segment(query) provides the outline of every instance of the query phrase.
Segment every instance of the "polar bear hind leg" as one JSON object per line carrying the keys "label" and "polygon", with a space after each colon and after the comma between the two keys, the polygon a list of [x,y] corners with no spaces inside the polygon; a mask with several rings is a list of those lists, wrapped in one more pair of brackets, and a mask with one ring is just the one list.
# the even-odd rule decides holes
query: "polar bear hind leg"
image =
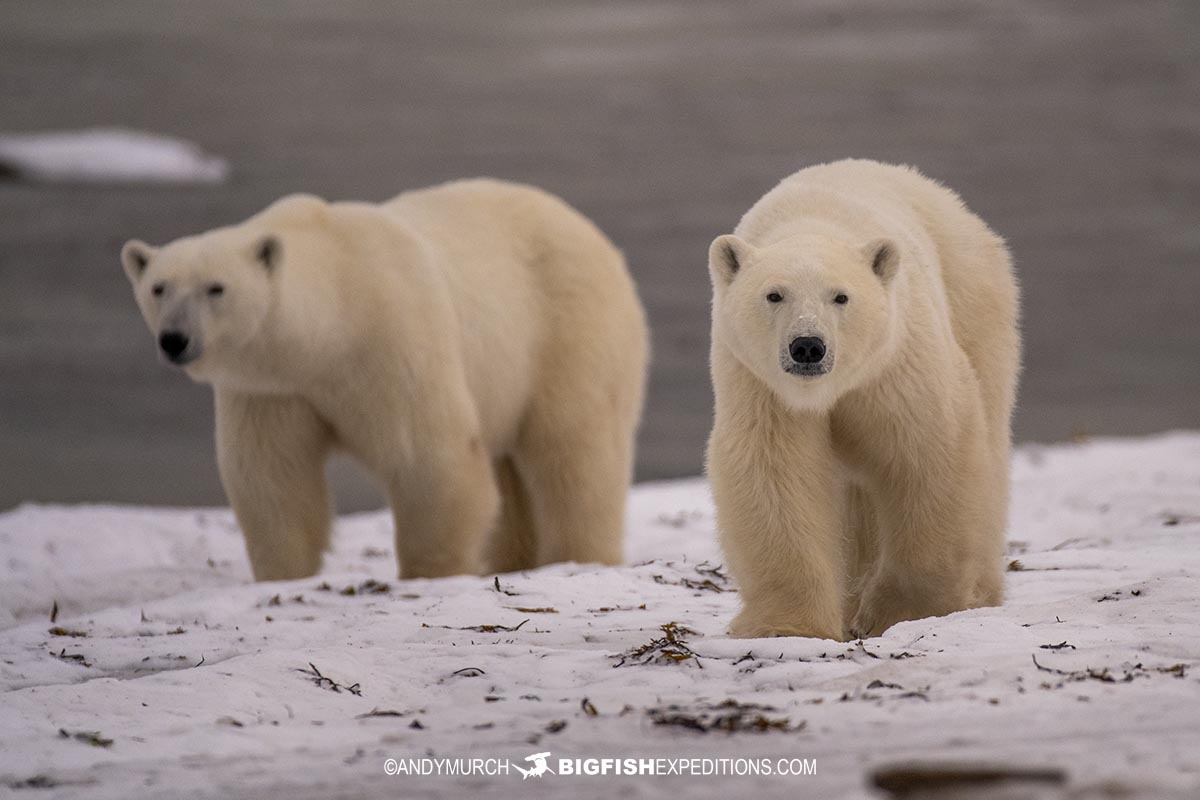
{"label": "polar bear hind leg", "polygon": [[489,541],[485,562],[487,571],[498,573],[519,571],[536,567],[537,540],[529,494],[511,458],[505,457],[496,462],[494,469],[501,498],[501,511]]}

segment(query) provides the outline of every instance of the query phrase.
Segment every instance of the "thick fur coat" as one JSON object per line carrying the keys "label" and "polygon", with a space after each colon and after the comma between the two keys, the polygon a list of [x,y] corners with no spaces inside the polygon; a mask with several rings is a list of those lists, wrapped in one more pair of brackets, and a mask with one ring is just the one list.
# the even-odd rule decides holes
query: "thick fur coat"
{"label": "thick fur coat", "polygon": [[720,539],[744,604],[730,631],[739,636],[799,635],[837,639],[878,634],[897,622],[1002,602],[1002,560],[1009,489],[1010,424],[1019,369],[1018,290],[1006,246],[953,192],[907,168],[854,159],[804,169],[787,178],[752,207],[731,235],[718,237],[709,249],[713,292],[711,365],[716,404],[707,462],[717,508]]}
{"label": "thick fur coat", "polygon": [[166,358],[215,390],[220,475],[243,530],[254,574],[259,580],[296,578],[317,572],[330,535],[331,507],[324,462],[335,447],[349,452],[381,483],[394,513],[400,575],[411,578],[523,568],[559,561],[618,563],[622,557],[623,517],[648,356],[645,316],[621,255],[593,224],[559,199],[532,188],[480,178],[406,193],[385,204],[329,203],[311,196],[286,197],[244,223],[155,247],[134,240],[126,244],[121,257],[147,323]]}

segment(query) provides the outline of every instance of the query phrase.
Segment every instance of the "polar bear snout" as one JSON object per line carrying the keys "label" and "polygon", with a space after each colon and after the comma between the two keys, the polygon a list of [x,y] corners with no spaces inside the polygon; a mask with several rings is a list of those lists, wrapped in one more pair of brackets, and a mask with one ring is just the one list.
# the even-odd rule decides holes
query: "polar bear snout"
{"label": "polar bear snout", "polygon": [[798,364],[805,365],[819,364],[824,358],[826,353],[825,343],[820,337],[812,336],[800,336],[792,340],[789,345],[789,353],[793,361]]}
{"label": "polar bear snout", "polygon": [[158,339],[159,348],[165,357],[173,364],[182,365],[188,363],[196,358],[198,354],[198,348],[194,347],[191,338],[185,333],[178,330],[170,330],[162,332]]}
{"label": "polar bear snout", "polygon": [[823,337],[811,335],[803,335],[792,338],[786,346],[786,351],[781,360],[784,371],[794,376],[805,378],[814,378],[828,373],[832,367],[833,357]]}

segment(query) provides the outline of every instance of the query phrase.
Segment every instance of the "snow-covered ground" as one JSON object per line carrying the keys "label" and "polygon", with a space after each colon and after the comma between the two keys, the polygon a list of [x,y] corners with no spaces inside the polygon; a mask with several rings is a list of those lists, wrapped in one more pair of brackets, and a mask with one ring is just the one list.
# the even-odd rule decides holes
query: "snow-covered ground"
{"label": "snow-covered ground", "polygon": [[224,159],[204,153],[197,145],[187,141],[151,133],[121,129],[96,128],[76,131],[62,131],[0,135],[0,174],[8,173],[25,180],[45,182],[104,182],[171,183],[220,183],[229,175],[229,165]]}
{"label": "snow-covered ground", "polygon": [[[1180,433],[1145,439],[1019,449],[1015,459],[1008,601],[1002,607],[901,624],[878,638],[852,644],[802,639],[732,640],[723,635],[738,598],[721,568],[707,487],[699,480],[638,486],[629,510],[628,568],[560,565],[516,575],[395,581],[388,519],[382,512],[341,519],[324,574],[316,578],[276,584],[251,584],[239,534],[228,511],[25,506],[0,517],[0,794],[24,797],[376,797],[711,796],[869,797],[872,771],[904,764],[975,764],[1049,772],[1022,785],[1035,797],[1106,797],[1124,787],[1145,798],[1200,797],[1200,434]],[[385,761],[427,757],[524,759],[541,751],[556,772],[562,757],[816,759],[815,775],[696,777],[441,776],[385,775]]]}

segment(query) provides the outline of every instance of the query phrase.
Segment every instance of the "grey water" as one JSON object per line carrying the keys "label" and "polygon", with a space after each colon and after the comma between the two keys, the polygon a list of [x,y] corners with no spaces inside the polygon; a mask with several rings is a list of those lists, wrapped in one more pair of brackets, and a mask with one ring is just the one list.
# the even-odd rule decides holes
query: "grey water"
{"label": "grey water", "polygon": [[[303,190],[334,199],[382,200],[402,190],[463,176],[489,175],[543,185],[591,216],[626,253],[651,317],[654,357],[637,469],[639,480],[698,474],[710,418],[707,245],[779,179],[804,165],[853,155],[912,164],[955,188],[1011,245],[1022,281],[1025,366],[1015,433],[1024,442],[1200,427],[1200,5],[1186,2],[807,2],[728,3],[717,0],[543,3],[244,2],[6,2],[0,3],[0,133],[117,125],[187,138],[232,162],[232,178],[219,186],[54,186],[0,180],[0,510],[26,501],[223,504],[214,465],[210,392],[158,363],[117,260],[122,241],[135,236],[156,243],[243,219],[284,193]],[[353,468],[334,469],[342,509],[373,508],[379,496]]]}

